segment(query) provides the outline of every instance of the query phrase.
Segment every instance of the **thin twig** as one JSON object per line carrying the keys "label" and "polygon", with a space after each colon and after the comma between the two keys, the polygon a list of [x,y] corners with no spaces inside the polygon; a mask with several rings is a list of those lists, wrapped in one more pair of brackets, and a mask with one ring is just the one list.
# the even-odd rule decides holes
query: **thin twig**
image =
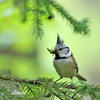
{"label": "thin twig", "polygon": [[[64,95],[65,96],[66,96],[71,99],[74,100],[74,98],[69,95],[68,95],[64,93],[55,87],[53,86],[51,87],[55,89]],[[61,99],[59,95],[56,94],[56,96],[58,96],[61,100],[65,100],[63,99]],[[54,93],[53,90],[52,92]]]}
{"label": "thin twig", "polygon": [[[81,90],[78,90],[78,91],[73,94],[72,98],[74,98]],[[86,85],[82,90],[85,89],[88,87]]]}
{"label": "thin twig", "polygon": [[55,93],[55,92],[51,91],[53,95],[54,95],[60,99],[61,100],[65,100],[63,99],[58,95]]}

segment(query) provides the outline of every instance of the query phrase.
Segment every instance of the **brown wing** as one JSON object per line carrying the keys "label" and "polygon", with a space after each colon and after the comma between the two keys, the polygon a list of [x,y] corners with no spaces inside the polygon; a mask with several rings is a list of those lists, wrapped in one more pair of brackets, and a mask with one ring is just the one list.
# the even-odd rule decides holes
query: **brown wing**
{"label": "brown wing", "polygon": [[74,57],[75,56],[71,56],[72,63],[73,63],[75,68],[78,74],[78,66]]}

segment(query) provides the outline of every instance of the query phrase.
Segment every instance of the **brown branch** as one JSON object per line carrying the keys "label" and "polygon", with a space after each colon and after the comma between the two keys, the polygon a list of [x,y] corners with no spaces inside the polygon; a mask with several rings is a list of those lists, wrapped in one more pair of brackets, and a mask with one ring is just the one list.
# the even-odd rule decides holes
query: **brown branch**
{"label": "brown branch", "polygon": [[[8,81],[13,81],[21,83],[26,83],[36,85],[42,85],[44,81],[42,80],[37,79],[29,80],[24,79],[14,78],[8,77],[0,76],[0,79]],[[68,85],[66,86],[65,87],[65,88],[72,89],[77,89],[72,87]],[[51,87],[55,88],[52,83]]]}
{"label": "brown branch", "polygon": [[[43,81],[41,80],[36,79],[38,80],[28,80],[15,78],[12,78],[0,76],[0,79],[7,81],[10,81],[15,82],[13,81],[21,83],[26,83],[34,85],[42,85],[43,83]],[[61,100],[65,100],[63,99],[57,94],[53,91],[50,92]],[[55,89],[58,91],[60,90],[58,90],[57,89],[57,88],[54,87],[53,84],[51,85],[50,86]],[[72,99],[74,100],[74,98],[69,97],[71,96],[65,95]],[[71,90],[71,87],[70,88]]]}
{"label": "brown branch", "polygon": [[[2,80],[15,82],[18,83],[16,82],[20,83],[28,85],[27,84],[38,86],[40,87],[42,85],[47,84],[50,92],[52,94],[61,100],[65,100],[65,98],[69,98],[71,100],[77,100],[75,98],[78,96],[76,95],[82,91],[86,91],[84,90],[88,88],[88,85],[85,85],[84,88],[83,86],[81,90],[80,88],[79,87],[81,86],[78,86],[74,88],[73,88],[70,86],[66,84],[64,85],[59,86],[60,85],[59,83],[58,88],[56,83],[55,85],[53,82],[53,80],[49,79],[41,78],[30,80],[16,78],[12,78],[8,77],[0,76],[1,81]],[[67,91],[68,90],[70,91],[71,90],[73,90],[71,89],[77,90],[77,91],[73,91],[75,92],[71,91],[72,93],[71,94],[67,93]],[[66,91],[61,90],[64,88],[66,88],[68,89]],[[77,89],[78,87],[79,89],[78,90]],[[90,90],[89,93],[91,92]],[[58,90],[58,94],[57,92]]]}
{"label": "brown branch", "polygon": [[31,84],[35,85],[33,84],[37,85],[41,85],[42,83],[42,81],[38,80],[28,80],[15,78],[12,78],[0,76],[0,79],[8,81],[13,81],[21,83],[26,83]]}

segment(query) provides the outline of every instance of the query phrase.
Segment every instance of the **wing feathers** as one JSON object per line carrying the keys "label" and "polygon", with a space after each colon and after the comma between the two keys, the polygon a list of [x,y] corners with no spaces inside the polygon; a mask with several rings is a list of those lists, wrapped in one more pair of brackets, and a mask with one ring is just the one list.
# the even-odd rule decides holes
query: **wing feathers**
{"label": "wing feathers", "polygon": [[71,56],[71,60],[75,68],[77,73],[78,73],[78,66],[74,57],[75,56]]}

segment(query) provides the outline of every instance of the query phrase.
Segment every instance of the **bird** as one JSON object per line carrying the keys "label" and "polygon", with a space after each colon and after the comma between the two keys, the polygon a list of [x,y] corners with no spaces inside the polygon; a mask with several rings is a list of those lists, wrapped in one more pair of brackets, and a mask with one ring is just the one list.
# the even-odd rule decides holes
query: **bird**
{"label": "bird", "polygon": [[86,79],[82,76],[79,74],[79,70],[78,65],[74,57],[72,52],[69,47],[65,44],[63,40],[62,41],[59,35],[57,35],[57,40],[55,48],[52,50],[48,49],[48,50],[50,53],[55,55],[53,62],[54,67],[56,70],[56,71],[60,77],[59,79],[55,81],[55,83],[61,79],[65,77],[68,78],[72,79],[71,80],[71,85],[73,88],[74,84],[73,81],[73,77],[76,76],[79,80],[86,81]]}

